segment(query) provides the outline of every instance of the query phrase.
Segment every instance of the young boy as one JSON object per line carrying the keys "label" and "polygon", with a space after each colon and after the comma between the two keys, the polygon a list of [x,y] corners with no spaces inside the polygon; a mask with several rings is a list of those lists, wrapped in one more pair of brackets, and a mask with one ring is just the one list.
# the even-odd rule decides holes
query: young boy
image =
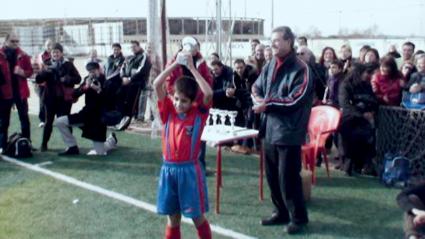
{"label": "young boy", "polygon": [[339,85],[342,80],[342,73],[343,65],[341,61],[337,59],[333,59],[335,60],[332,60],[329,66],[329,72],[328,87],[329,93],[328,104],[333,106],[337,108],[338,109],[340,108],[338,98],[338,91]]}
{"label": "young boy", "polygon": [[[158,99],[158,108],[163,124],[162,141],[163,163],[160,174],[158,189],[158,199],[157,208],[159,214],[168,216],[168,222],[166,228],[165,239],[181,239],[180,228],[181,215],[192,219],[197,229],[198,238],[207,239],[212,238],[210,226],[203,214],[209,210],[208,202],[207,187],[205,179],[205,172],[197,158],[199,151],[200,139],[208,114],[208,110],[211,106],[213,93],[210,86],[193,65],[193,60],[190,53],[183,53],[188,68],[195,79],[191,77],[183,76],[174,83],[174,94],[171,99],[167,94],[164,87],[165,79],[179,66],[177,61],[172,64],[155,79],[153,83]],[[194,103],[198,93],[198,86],[203,94],[203,100],[198,103]]]}

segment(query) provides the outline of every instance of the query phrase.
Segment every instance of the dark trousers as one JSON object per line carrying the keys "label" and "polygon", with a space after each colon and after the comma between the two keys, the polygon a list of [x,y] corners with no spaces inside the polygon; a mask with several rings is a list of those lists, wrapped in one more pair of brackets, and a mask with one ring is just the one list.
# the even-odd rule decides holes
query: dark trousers
{"label": "dark trousers", "polygon": [[292,222],[296,224],[303,224],[308,222],[308,217],[305,205],[302,187],[302,182],[300,174],[301,170],[301,146],[289,146],[269,144],[265,142],[264,144],[265,162],[266,173],[267,179],[271,192],[272,201],[275,207],[275,212],[283,219],[291,219]]}
{"label": "dark trousers", "polygon": [[117,93],[117,109],[121,112],[123,117],[126,116],[132,117],[134,115],[139,97],[141,89],[140,87],[132,85],[128,85],[124,86],[124,85],[119,88],[119,89]]}
{"label": "dark trousers", "polygon": [[51,136],[52,131],[53,127],[53,123],[55,118],[55,115],[58,119],[61,115],[62,116],[70,115],[72,104],[72,103],[64,101],[62,97],[55,97],[51,103],[49,105],[45,105],[46,118],[45,125],[43,131],[43,135],[42,144],[46,146]]}
{"label": "dark trousers", "polygon": [[21,125],[22,136],[26,138],[30,139],[30,125],[28,113],[28,104],[27,99],[23,100],[19,98],[7,100],[1,100],[0,107],[0,135],[1,143],[0,148],[4,149],[7,145],[8,135],[8,129],[10,122],[10,118],[12,106],[15,104],[17,109]]}
{"label": "dark trousers", "polygon": [[[416,226],[413,221],[414,217],[416,216],[406,213],[405,212],[404,223],[404,229],[406,238],[410,238],[408,237],[414,235],[419,237],[421,236],[425,236],[425,225],[420,225]],[[413,204],[416,209],[425,210],[425,206],[423,202],[415,195],[409,195],[409,201]]]}
{"label": "dark trousers", "polygon": [[[245,127],[249,129],[254,129],[258,130],[259,129],[260,121],[260,114],[256,114],[252,111],[250,109],[247,113],[245,122]],[[259,151],[261,147],[260,141],[256,139],[251,138],[251,139],[244,140],[243,145],[249,148],[253,148],[255,142],[255,144],[256,150]]]}
{"label": "dark trousers", "polygon": [[38,85],[38,94],[40,99],[39,112],[39,118],[40,122],[45,122],[46,120],[46,114],[43,100],[42,99],[43,93],[44,95],[45,87],[41,85]]}
{"label": "dark trousers", "polygon": [[351,174],[353,170],[356,172],[360,173],[363,167],[367,161],[367,158],[372,154],[374,146],[373,142],[368,142],[368,137],[361,137],[348,134],[344,134],[346,135],[342,135],[343,150],[345,155],[345,160],[344,171],[349,174]]}

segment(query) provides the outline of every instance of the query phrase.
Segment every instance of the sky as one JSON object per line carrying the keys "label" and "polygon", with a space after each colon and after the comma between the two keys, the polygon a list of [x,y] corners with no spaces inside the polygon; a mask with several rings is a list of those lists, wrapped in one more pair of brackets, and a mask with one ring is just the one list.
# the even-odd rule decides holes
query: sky
{"label": "sky", "polygon": [[[378,28],[378,32],[387,35],[409,36],[413,35],[425,38],[425,0],[295,0],[231,0],[231,10],[232,16],[264,19],[265,35],[269,35],[272,25],[272,2],[274,2],[274,17],[273,26],[285,25],[291,27],[294,32],[299,35],[310,32],[312,28],[316,28],[325,36],[337,34],[340,28],[345,28],[351,31],[365,29],[376,24]],[[78,0],[68,1],[46,0],[37,1],[31,0],[0,0],[0,6],[5,6],[12,3],[21,8],[11,8],[7,11],[2,11],[0,19],[66,18],[129,17],[147,17],[148,11],[148,0],[121,0],[117,1],[105,0]],[[211,17],[215,15],[216,0],[167,0],[167,16],[172,17]],[[223,14],[229,16],[229,0],[222,0]]]}

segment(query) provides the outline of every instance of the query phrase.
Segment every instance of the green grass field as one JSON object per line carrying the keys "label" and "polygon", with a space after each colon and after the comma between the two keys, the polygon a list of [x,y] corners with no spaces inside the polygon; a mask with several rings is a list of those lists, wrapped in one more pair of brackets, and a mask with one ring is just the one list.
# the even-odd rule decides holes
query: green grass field
{"label": "green grass field", "polygon": [[[166,221],[165,217],[159,216],[136,207],[20,167],[4,161],[0,161],[0,238],[14,238],[18,239],[35,238],[45,239],[90,238],[118,238],[162,238]],[[398,190],[385,188],[374,178],[360,176],[346,177],[340,172],[332,171],[331,178],[326,178],[324,168],[317,169],[316,184],[312,191],[312,200],[307,205],[310,219],[310,223],[304,234],[290,237],[297,238],[403,238],[402,214],[395,201]],[[93,157],[85,156],[92,146],[91,141],[77,137],[82,154],[74,157],[58,157],[57,153],[65,148],[55,127],[49,146],[51,151],[44,153],[36,152],[33,158],[21,161],[33,164],[49,161],[53,163],[42,167],[112,191],[156,205],[157,180],[160,164],[160,140],[152,140],[146,136],[122,132],[118,132],[118,148],[107,156],[101,157]],[[263,217],[268,216],[272,210],[267,184],[265,188],[265,201],[258,201],[258,157],[234,155],[224,151],[223,156],[223,186],[221,196],[221,215],[214,214],[215,177],[208,177],[210,212],[205,215],[212,224],[256,238],[283,238],[282,227],[260,227],[259,220]],[[37,128],[38,120],[32,116],[32,137],[35,147],[39,148],[42,130]],[[192,225],[182,224],[182,238],[196,238],[196,231]],[[210,169],[215,169],[216,149],[207,148],[207,162]],[[9,133],[19,130],[19,120],[14,113]],[[213,233],[214,238],[227,238],[217,233]],[[81,131],[75,128],[74,135],[81,135]],[[73,199],[79,199],[79,203],[74,205]]]}

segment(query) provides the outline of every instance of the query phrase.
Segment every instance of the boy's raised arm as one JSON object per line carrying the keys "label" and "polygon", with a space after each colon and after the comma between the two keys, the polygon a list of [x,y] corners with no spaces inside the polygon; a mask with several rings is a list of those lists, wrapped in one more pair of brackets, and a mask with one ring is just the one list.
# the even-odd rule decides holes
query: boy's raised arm
{"label": "boy's raised arm", "polygon": [[203,104],[206,106],[210,104],[213,97],[213,93],[212,89],[208,83],[198,71],[195,67],[193,63],[193,59],[191,55],[189,54],[185,54],[188,63],[188,67],[191,72],[195,78],[195,79],[204,95],[203,100]]}
{"label": "boy's raised arm", "polygon": [[171,72],[175,70],[178,65],[176,62],[175,62],[167,68],[159,75],[157,77],[154,81],[153,83],[154,89],[157,95],[159,101],[163,101],[167,94],[165,88],[164,89],[164,84],[166,79],[171,73]]}

